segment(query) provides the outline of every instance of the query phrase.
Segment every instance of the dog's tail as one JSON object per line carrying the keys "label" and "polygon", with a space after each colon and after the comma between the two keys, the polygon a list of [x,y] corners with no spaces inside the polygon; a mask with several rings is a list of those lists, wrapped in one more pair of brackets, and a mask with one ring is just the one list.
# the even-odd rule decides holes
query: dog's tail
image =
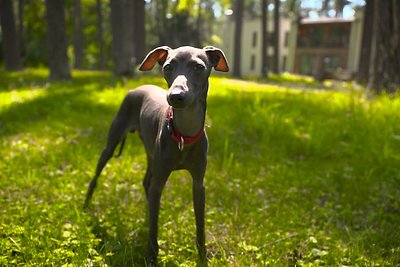
{"label": "dog's tail", "polygon": [[120,145],[119,151],[117,155],[115,155],[115,158],[117,158],[121,156],[125,143],[127,135],[125,134],[123,137],[121,142]]}

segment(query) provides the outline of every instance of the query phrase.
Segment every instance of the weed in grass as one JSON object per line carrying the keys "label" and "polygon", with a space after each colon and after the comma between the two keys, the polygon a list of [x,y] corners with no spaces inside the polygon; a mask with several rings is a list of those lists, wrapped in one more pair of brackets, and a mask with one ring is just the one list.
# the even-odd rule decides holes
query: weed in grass
{"label": "weed in grass", "polygon": [[[206,177],[207,198],[206,209],[206,232],[210,266],[338,266],[397,266],[400,262],[400,203],[398,199],[400,178],[400,99],[382,96],[370,101],[357,90],[317,90],[318,83],[286,78],[271,85],[213,77],[208,101],[207,132],[210,141],[209,162]],[[0,73],[0,237],[0,266],[70,265],[77,266],[144,266],[147,239],[146,206],[144,193],[140,185],[144,174],[146,161],[144,150],[137,135],[129,135],[122,158],[111,160],[100,179],[90,212],[85,214],[81,209],[88,182],[93,174],[97,158],[104,144],[109,124],[127,90],[143,83],[164,84],[162,78],[146,77],[123,81],[103,72],[73,72],[73,82],[47,84],[47,70],[33,69],[16,74]],[[194,219],[191,195],[191,181],[187,172],[176,172],[171,177],[164,192],[160,217],[160,264],[168,266],[196,266],[197,257],[194,241]],[[302,90],[290,89],[294,83]]]}

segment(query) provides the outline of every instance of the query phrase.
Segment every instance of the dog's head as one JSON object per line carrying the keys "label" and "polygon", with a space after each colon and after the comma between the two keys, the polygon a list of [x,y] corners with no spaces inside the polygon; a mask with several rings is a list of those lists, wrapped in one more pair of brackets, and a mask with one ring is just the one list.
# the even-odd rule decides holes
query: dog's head
{"label": "dog's head", "polygon": [[165,46],[161,46],[153,50],[146,56],[139,69],[143,71],[151,70],[157,62],[161,65],[165,80],[167,81],[169,89],[167,97],[168,103],[175,108],[184,108],[192,104],[195,99],[200,99],[199,95],[206,95],[208,87],[208,79],[212,68],[218,71],[227,72],[229,69],[225,55],[220,49],[210,46],[200,49],[187,46],[174,49]]}

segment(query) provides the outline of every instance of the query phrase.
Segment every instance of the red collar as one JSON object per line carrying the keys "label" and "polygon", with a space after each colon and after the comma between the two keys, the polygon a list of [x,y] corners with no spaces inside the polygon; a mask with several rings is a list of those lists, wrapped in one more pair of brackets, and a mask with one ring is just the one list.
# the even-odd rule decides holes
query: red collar
{"label": "red collar", "polygon": [[173,123],[173,108],[171,105],[168,111],[167,124],[168,130],[169,128],[171,132],[171,136],[170,136],[172,140],[178,143],[178,147],[182,152],[184,145],[190,144],[196,142],[204,133],[204,128],[201,129],[196,135],[191,137],[187,136],[183,136],[178,130],[174,128]]}

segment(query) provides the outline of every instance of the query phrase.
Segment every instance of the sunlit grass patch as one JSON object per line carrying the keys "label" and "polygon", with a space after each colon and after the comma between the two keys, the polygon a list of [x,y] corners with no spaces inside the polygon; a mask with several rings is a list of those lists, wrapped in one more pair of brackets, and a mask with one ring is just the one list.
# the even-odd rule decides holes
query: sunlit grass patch
{"label": "sunlit grass patch", "polygon": [[272,74],[273,73],[269,74],[268,79],[269,80],[273,82],[282,83],[295,83],[312,84],[319,83],[312,78],[313,77],[306,76],[296,75],[288,73],[283,73],[282,75]]}

